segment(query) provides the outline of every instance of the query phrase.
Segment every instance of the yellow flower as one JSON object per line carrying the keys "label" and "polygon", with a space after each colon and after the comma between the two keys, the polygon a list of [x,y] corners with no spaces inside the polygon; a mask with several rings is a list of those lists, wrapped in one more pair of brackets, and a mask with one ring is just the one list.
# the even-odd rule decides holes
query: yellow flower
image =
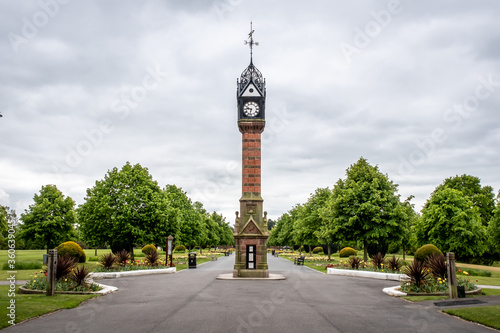
{"label": "yellow flower", "polygon": [[66,282],[67,282],[67,279],[63,280]]}
{"label": "yellow flower", "polygon": [[34,278],[37,278],[37,275],[35,275]]}

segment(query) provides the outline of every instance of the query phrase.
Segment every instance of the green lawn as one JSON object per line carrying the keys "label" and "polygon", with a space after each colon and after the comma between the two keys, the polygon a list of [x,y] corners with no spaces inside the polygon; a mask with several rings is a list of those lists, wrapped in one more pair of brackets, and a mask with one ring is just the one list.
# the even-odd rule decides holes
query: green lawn
{"label": "green lawn", "polygon": [[479,323],[496,329],[500,329],[500,306],[483,306],[479,307],[471,307],[465,308],[444,310],[444,312],[453,315],[460,317],[466,320]]}
{"label": "green lawn", "polygon": [[[24,320],[61,309],[69,309],[77,306],[84,301],[97,296],[95,295],[63,295],[57,294],[52,297],[48,297],[42,294],[18,294],[16,290],[15,301],[15,323],[18,323]],[[9,286],[0,286],[0,329],[11,325],[7,322],[11,319],[7,316],[8,312],[7,305],[8,307],[11,299],[8,295]]]}

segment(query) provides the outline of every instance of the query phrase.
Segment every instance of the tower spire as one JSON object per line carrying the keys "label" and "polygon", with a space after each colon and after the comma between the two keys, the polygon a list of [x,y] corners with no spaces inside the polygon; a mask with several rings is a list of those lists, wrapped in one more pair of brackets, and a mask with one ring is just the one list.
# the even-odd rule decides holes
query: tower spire
{"label": "tower spire", "polygon": [[259,44],[258,42],[254,42],[253,37],[253,35],[254,31],[252,26],[252,22],[250,22],[251,26],[250,32],[248,35],[248,36],[247,40],[244,41],[244,45],[249,45],[250,49],[250,63],[253,63],[253,45],[258,46]]}

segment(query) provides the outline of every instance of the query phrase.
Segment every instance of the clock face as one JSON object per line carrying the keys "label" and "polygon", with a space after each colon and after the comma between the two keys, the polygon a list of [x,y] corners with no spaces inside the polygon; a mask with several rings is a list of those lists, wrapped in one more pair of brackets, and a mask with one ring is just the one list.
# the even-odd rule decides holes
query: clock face
{"label": "clock face", "polygon": [[255,117],[259,112],[259,105],[255,102],[251,102],[253,101],[245,103],[245,104],[243,108],[243,113],[248,117]]}

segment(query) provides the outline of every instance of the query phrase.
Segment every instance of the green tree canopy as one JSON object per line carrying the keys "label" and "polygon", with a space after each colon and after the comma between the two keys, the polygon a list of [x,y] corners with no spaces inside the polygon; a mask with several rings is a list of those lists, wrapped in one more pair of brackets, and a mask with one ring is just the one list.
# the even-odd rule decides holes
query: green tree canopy
{"label": "green tree canopy", "polygon": [[95,186],[87,190],[85,201],[77,210],[82,233],[87,243],[96,246],[106,243],[110,244],[113,252],[125,249],[130,252],[135,244],[165,244],[167,236],[178,234],[178,212],[170,205],[166,194],[152,178],[148,170],[139,164],[132,165],[128,162],[119,170],[115,167],[106,174],[103,180],[96,181]]}
{"label": "green tree canopy", "polygon": [[76,222],[75,203],[70,197],[66,197],[59,191],[55,185],[46,185],[41,188],[40,193],[34,195],[34,203],[21,215],[20,236],[24,240],[40,247],[44,247],[48,250],[54,248],[64,241],[70,240],[74,232],[74,227]]}
{"label": "green tree canopy", "polygon": [[444,182],[435,189],[434,193],[445,188],[450,188],[461,191],[478,209],[478,211],[481,217],[482,226],[487,226],[493,215],[493,211],[495,208],[495,195],[491,186],[481,186],[480,179],[476,177],[464,174],[464,175],[452,177],[445,179]]}
{"label": "green tree canopy", "polygon": [[298,210],[297,218],[294,222],[294,243],[301,245],[308,245],[310,251],[312,246],[319,245],[320,240],[317,238],[321,227],[324,223],[323,219],[320,215],[320,212],[331,195],[331,191],[327,188],[318,188],[310,197],[306,203]]}
{"label": "green tree canopy", "polygon": [[473,205],[472,201],[460,191],[452,188],[441,188],[434,192],[426,203],[422,211],[422,218],[418,220],[415,226],[416,237],[420,245],[430,243],[436,246],[444,252],[454,252],[457,258],[461,260],[481,256],[485,249],[486,232],[481,222],[481,217],[479,213],[479,209]]}
{"label": "green tree canopy", "polygon": [[487,230],[488,232],[487,253],[482,256],[486,257],[485,263],[490,264],[496,261],[500,260],[500,200],[499,200],[493,213],[493,216],[490,222]]}
{"label": "green tree canopy", "polygon": [[364,252],[364,260],[367,261],[367,244],[372,243],[387,242],[400,239],[403,231],[402,214],[402,208],[397,191],[397,185],[390,181],[387,175],[382,174],[376,166],[371,166],[365,158],[361,158],[347,169],[345,180],[339,179],[334,187],[332,196],[322,213],[323,217],[329,220],[330,233],[336,235],[339,239],[363,242]]}
{"label": "green tree canopy", "polygon": [[196,210],[191,200],[182,189],[174,185],[167,185],[164,190],[166,194],[169,205],[177,210],[179,215],[179,233],[178,231],[175,241],[174,239],[175,244],[182,244],[190,248],[197,245],[201,245],[208,239],[206,227],[204,223],[202,214]]}

